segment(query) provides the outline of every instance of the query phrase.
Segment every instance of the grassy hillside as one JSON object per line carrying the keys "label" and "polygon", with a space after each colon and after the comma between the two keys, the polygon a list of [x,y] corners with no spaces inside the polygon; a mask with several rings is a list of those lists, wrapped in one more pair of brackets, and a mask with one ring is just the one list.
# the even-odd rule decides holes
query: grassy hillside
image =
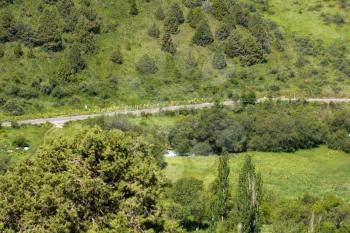
{"label": "grassy hillside", "polygon": [[[349,201],[350,193],[350,186],[349,171],[350,159],[349,154],[328,149],[324,147],[321,147],[316,149],[299,151],[295,153],[270,153],[254,152],[244,153],[230,158],[230,163],[231,173],[230,177],[233,188],[237,185],[239,170],[242,167],[244,155],[248,154],[252,156],[256,164],[256,168],[261,172],[265,187],[270,191],[274,192],[277,196],[287,198],[296,198],[302,196],[305,192],[319,197],[329,194],[337,195]],[[178,157],[165,159],[169,166],[166,169],[166,175],[169,180],[174,181],[183,177],[194,177],[203,181],[207,186],[215,179],[218,163],[218,157],[204,157],[196,156],[194,157]]]}
{"label": "grassy hillside", "polygon": [[[31,0],[29,1],[15,1],[11,4],[3,4],[0,11],[4,16],[12,15],[12,23],[2,25],[1,32],[9,30],[12,37],[2,38],[1,48],[3,55],[0,59],[1,106],[0,119],[10,118],[14,115],[24,115],[33,117],[37,115],[58,115],[95,110],[102,107],[164,102],[178,100],[230,98],[233,93],[240,94],[246,90],[253,90],[260,95],[335,96],[346,96],[349,92],[349,69],[347,57],[344,53],[348,50],[348,6],[341,6],[341,1],[283,1],[271,0],[266,4],[253,1],[240,1],[229,9],[237,14],[227,13],[222,19],[215,17],[212,9],[202,13],[207,21],[214,38],[214,42],[206,46],[193,45],[192,38],[196,30],[189,25],[187,18],[190,11],[180,0],[164,1],[157,0],[136,2],[139,15],[130,15],[130,3],[124,0],[90,1],[77,0],[71,1],[55,1]],[[250,66],[246,66],[236,58],[225,57],[227,65],[224,69],[216,69],[213,65],[214,53],[224,53],[227,40],[221,41],[216,35],[217,29],[229,24],[231,34],[237,34],[239,30],[248,35],[263,30],[270,47],[264,52],[265,62]],[[177,52],[173,55],[161,50],[162,38],[165,33],[164,22],[155,19],[154,12],[161,6],[166,16],[171,3],[179,3],[186,20],[179,27],[179,31],[171,36]],[[52,33],[62,40],[62,48],[56,46],[55,51],[46,48],[52,44],[43,42],[46,38],[39,40],[42,26],[50,23],[55,24],[57,31]],[[159,70],[153,74],[142,74],[134,66],[145,53],[152,59]],[[160,38],[154,38],[148,35],[148,28],[155,23],[160,29]],[[60,5],[69,2],[74,4],[70,14],[63,15]],[[121,52],[124,64],[117,64],[110,59],[114,52]],[[249,25],[238,24],[237,11],[244,14]],[[73,49],[78,43],[81,56],[71,58]],[[71,67],[73,63],[81,58],[83,66]],[[255,16],[264,24],[252,23]],[[47,10],[53,22],[44,17]],[[258,29],[254,29],[255,25],[265,25]],[[73,26],[67,22],[77,21]],[[67,76],[61,80],[62,72]],[[50,39],[54,36],[43,34]],[[19,52],[19,44],[23,52]]]}

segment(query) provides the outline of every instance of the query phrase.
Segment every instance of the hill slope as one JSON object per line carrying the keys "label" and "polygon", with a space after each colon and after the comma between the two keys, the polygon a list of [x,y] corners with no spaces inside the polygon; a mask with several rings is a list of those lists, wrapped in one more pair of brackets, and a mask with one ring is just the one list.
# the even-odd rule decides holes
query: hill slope
{"label": "hill slope", "polygon": [[[269,1],[191,0],[182,1],[138,0],[132,12],[132,1],[120,0],[93,1],[77,0],[1,0],[0,5],[0,46],[0,119],[18,115],[50,112],[57,115],[73,111],[82,111],[86,108],[161,102],[175,100],[188,100],[196,98],[228,98],[251,89],[260,95],[337,96],[346,96],[350,89],[350,61],[346,54],[348,50],[349,8],[344,1],[282,1],[273,0]],[[170,32],[170,36],[164,39],[165,32]],[[159,6],[163,10],[164,20],[161,16]],[[198,33],[197,40],[192,38]]]}

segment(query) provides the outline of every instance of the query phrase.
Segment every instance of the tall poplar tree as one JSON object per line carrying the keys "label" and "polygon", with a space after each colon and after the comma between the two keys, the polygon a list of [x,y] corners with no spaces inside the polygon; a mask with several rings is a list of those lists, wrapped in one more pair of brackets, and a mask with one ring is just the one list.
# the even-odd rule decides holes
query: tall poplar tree
{"label": "tall poplar tree", "polygon": [[260,173],[256,173],[254,164],[250,156],[246,156],[244,164],[239,176],[237,203],[237,213],[239,217],[239,232],[246,233],[255,233],[260,231],[260,225],[259,212],[260,204],[262,200],[262,182]]}

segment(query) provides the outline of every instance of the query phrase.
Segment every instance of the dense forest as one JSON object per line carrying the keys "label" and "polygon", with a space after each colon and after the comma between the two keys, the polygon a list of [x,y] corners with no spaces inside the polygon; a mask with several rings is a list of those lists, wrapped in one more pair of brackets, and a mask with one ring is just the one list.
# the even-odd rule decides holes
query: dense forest
{"label": "dense forest", "polygon": [[[346,40],[349,27],[347,20],[349,14],[347,1],[340,0],[326,1],[286,1],[286,4],[273,0],[236,1],[230,0],[179,0],[165,1],[155,0],[131,1],[121,0],[113,1],[61,0],[2,0],[0,4],[0,81],[1,85],[0,106],[2,119],[14,115],[32,115],[36,113],[66,114],[72,111],[91,110],[97,106],[103,107],[184,100],[220,98],[225,99],[248,90],[253,90],[260,96],[343,96],[349,94],[349,60],[346,55],[349,49]],[[291,25],[284,20],[283,12],[287,12],[296,25]],[[313,29],[308,23],[317,24],[323,34]],[[298,24],[301,32],[291,31]],[[300,18],[307,18],[302,22],[296,21]]]}

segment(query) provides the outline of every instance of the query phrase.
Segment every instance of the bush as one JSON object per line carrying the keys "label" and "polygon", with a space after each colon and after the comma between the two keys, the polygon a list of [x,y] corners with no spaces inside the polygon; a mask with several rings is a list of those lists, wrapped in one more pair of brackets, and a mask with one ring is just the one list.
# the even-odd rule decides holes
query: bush
{"label": "bush", "polygon": [[225,57],[225,55],[219,52],[216,52],[213,57],[212,63],[214,68],[219,69],[224,69],[227,65]]}
{"label": "bush", "polygon": [[160,21],[164,20],[165,19],[165,15],[162,7],[160,5],[155,12],[154,14],[155,18],[156,19]]}
{"label": "bush", "polygon": [[14,146],[22,148],[27,147],[29,147],[29,142],[26,138],[22,136],[19,136],[15,138],[12,143]]}
{"label": "bush", "polygon": [[56,11],[53,11],[45,10],[42,15],[39,22],[39,26],[36,33],[37,37],[37,42],[38,44],[43,46],[43,48],[49,51],[59,51],[63,49],[62,41],[61,36],[61,32],[59,29],[58,23],[59,21],[57,17]]}
{"label": "bush", "polygon": [[240,100],[243,105],[252,105],[256,104],[257,100],[256,94],[254,92],[250,91],[245,93],[241,96]]}
{"label": "bush", "polygon": [[230,27],[226,24],[222,24],[219,28],[216,33],[217,38],[222,41],[227,39],[230,35],[231,31]]}
{"label": "bush", "polygon": [[65,54],[65,56],[60,65],[58,72],[58,78],[63,81],[71,81],[72,79],[72,75],[73,75],[79,72],[84,69],[85,69],[86,65],[85,61],[82,56],[80,51],[80,47],[76,45],[73,45]]}
{"label": "bush", "polygon": [[165,33],[163,38],[162,41],[162,50],[171,54],[174,54],[176,52],[176,48],[174,44],[173,43],[172,38],[170,33]]}
{"label": "bush", "polygon": [[171,15],[167,16],[164,23],[165,31],[168,33],[174,34],[178,32],[179,30],[179,25],[178,21],[175,16],[169,16]]}
{"label": "bush", "polygon": [[173,16],[178,20],[176,21],[180,24],[184,23],[185,19],[183,13],[183,12],[179,4],[175,3],[172,3],[170,6],[168,14],[169,16]]}
{"label": "bush", "polygon": [[229,12],[229,10],[227,0],[213,0],[212,2],[211,11],[215,18],[219,19],[217,20],[222,20]]}
{"label": "bush", "polygon": [[4,57],[5,53],[4,48],[4,46],[0,44],[0,58]]}
{"label": "bush", "polygon": [[123,64],[124,59],[123,58],[123,57],[120,51],[118,50],[119,51],[114,51],[111,56],[111,61],[116,64]]}
{"label": "bush", "polygon": [[155,24],[152,24],[148,30],[148,35],[155,38],[159,38],[160,34],[160,31],[158,26],[154,23]]}
{"label": "bush", "polygon": [[327,140],[327,145],[331,148],[337,150],[342,150],[348,153],[350,153],[350,139],[349,132],[345,130],[339,130],[337,131],[329,134]]}
{"label": "bush", "polygon": [[136,63],[136,67],[137,71],[142,72],[140,73],[150,74],[154,74],[158,71],[158,67],[156,65],[154,60],[147,55],[144,55],[144,56],[140,58],[140,60]]}
{"label": "bush", "polygon": [[10,115],[16,115],[14,116],[23,115],[25,112],[24,107],[24,103],[23,105],[22,101],[15,99],[11,99],[7,101],[3,107],[3,108],[5,112],[6,113]]}
{"label": "bush", "polygon": [[202,5],[203,1],[204,0],[183,0],[183,4],[187,7],[189,8],[193,8],[200,7]]}
{"label": "bush", "polygon": [[196,27],[202,20],[206,20],[205,14],[204,13],[201,8],[194,8],[196,9],[191,9],[187,17],[187,21],[192,28],[196,28]]}
{"label": "bush", "polygon": [[195,34],[192,40],[193,42],[194,43],[200,46],[206,46],[212,43],[214,40],[212,33],[208,24],[207,21],[203,20],[202,20],[197,27],[196,30]]}

